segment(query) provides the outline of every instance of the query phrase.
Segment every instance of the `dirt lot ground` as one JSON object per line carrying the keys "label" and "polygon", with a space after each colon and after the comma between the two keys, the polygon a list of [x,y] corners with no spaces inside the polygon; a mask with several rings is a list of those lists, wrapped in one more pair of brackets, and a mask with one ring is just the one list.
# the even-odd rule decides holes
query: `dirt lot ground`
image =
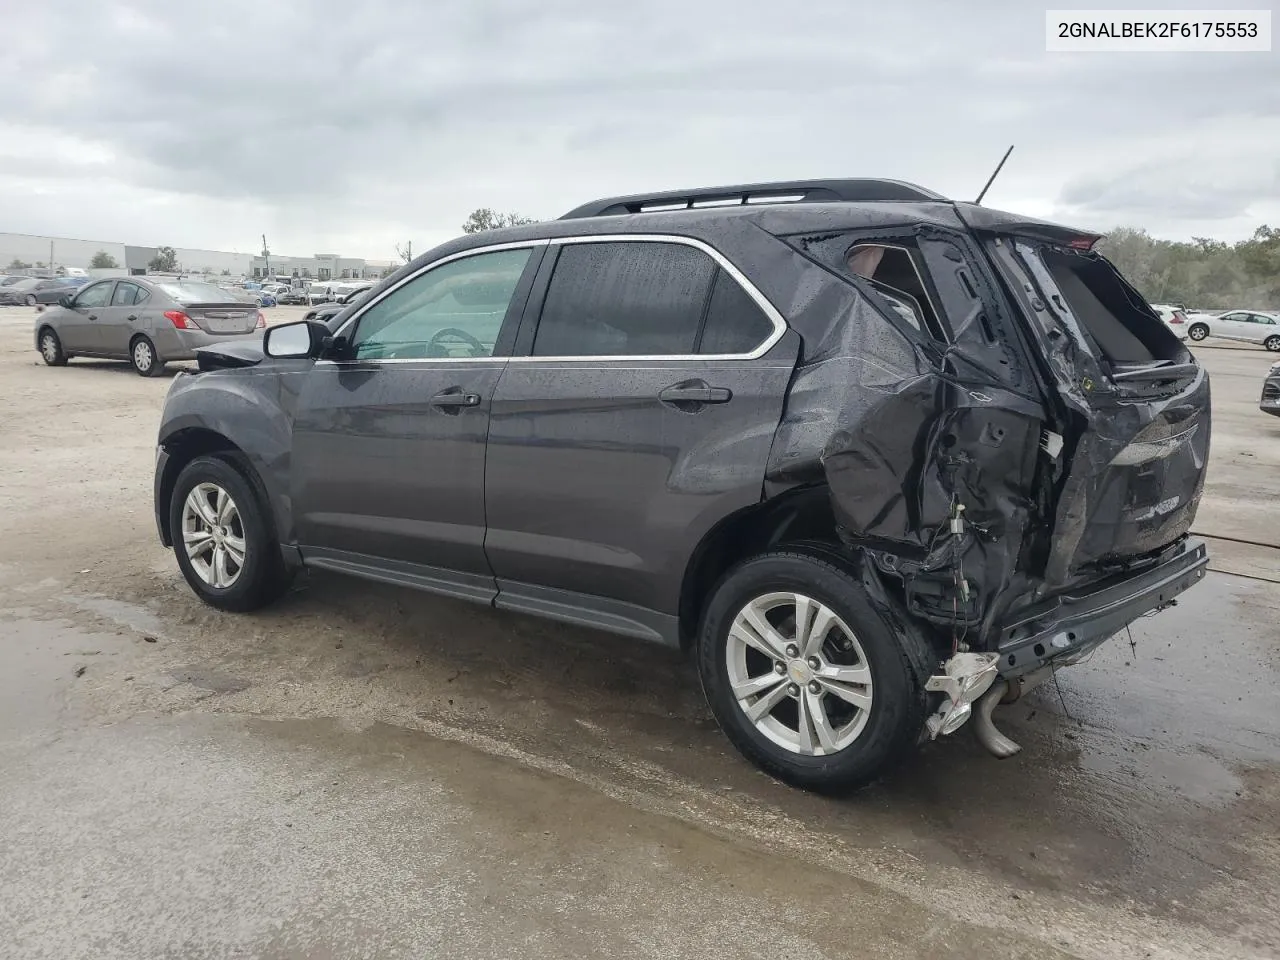
{"label": "dirt lot ground", "polygon": [[1198,527],[1212,542],[1215,572],[1175,609],[1148,621],[1007,711],[1003,725],[1025,750],[1007,762],[985,756],[966,732],[929,746],[890,780],[845,801],[799,794],[752,771],[717,732],[690,669],[674,655],[624,640],[335,577],[311,575],[279,606],[256,616],[221,615],[195,601],[155,536],[150,495],[155,429],[168,378],[141,380],[122,364],[74,361],[68,369],[44,368],[31,345],[33,310],[0,310],[0,945],[13,957],[719,957],[1275,957],[1280,955],[1280,712],[1280,422],[1255,406],[1270,354],[1211,343],[1196,350],[1213,375],[1215,413],[1212,465]]}

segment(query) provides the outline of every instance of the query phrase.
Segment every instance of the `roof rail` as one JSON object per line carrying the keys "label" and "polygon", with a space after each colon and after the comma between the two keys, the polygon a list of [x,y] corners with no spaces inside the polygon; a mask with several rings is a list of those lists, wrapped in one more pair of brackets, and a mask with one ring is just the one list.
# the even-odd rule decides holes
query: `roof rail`
{"label": "roof rail", "polygon": [[583,204],[559,218],[568,219],[700,208],[792,202],[947,201],[945,197],[927,189],[907,182],[885,179],[864,178],[774,182],[702,188],[606,198]]}

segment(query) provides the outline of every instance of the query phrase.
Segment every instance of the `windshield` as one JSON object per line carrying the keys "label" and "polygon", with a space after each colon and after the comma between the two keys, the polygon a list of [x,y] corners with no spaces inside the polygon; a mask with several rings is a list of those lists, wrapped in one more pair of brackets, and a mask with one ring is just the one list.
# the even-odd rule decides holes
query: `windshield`
{"label": "windshield", "polygon": [[215,285],[198,281],[187,281],[172,281],[156,282],[155,286],[177,302],[186,304],[199,303],[223,303],[236,300],[231,293]]}

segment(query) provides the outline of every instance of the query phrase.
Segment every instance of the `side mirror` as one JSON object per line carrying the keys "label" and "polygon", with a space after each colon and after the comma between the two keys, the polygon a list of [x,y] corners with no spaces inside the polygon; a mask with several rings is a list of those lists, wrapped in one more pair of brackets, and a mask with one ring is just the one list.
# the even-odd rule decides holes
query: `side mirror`
{"label": "side mirror", "polygon": [[71,296],[67,295],[63,295],[59,297],[58,302],[59,306],[66,308],[71,308],[73,301]]}
{"label": "side mirror", "polygon": [[264,336],[264,352],[266,356],[274,358],[306,358],[319,356],[325,339],[329,336],[329,330],[324,324],[313,321],[301,321],[268,328]]}

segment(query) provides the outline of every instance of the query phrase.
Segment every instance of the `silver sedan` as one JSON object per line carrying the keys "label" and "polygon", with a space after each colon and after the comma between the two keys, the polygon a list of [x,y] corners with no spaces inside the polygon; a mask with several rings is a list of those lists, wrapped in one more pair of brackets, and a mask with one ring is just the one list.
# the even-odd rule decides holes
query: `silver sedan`
{"label": "silver sedan", "polygon": [[228,339],[250,337],[265,328],[265,318],[255,305],[236,301],[214,284],[184,279],[131,277],[96,281],[61,299],[59,304],[39,313],[35,322],[35,346],[47,364],[58,367],[74,356],[128,360],[141,376],[154,376],[167,361],[194,359],[196,348]]}

